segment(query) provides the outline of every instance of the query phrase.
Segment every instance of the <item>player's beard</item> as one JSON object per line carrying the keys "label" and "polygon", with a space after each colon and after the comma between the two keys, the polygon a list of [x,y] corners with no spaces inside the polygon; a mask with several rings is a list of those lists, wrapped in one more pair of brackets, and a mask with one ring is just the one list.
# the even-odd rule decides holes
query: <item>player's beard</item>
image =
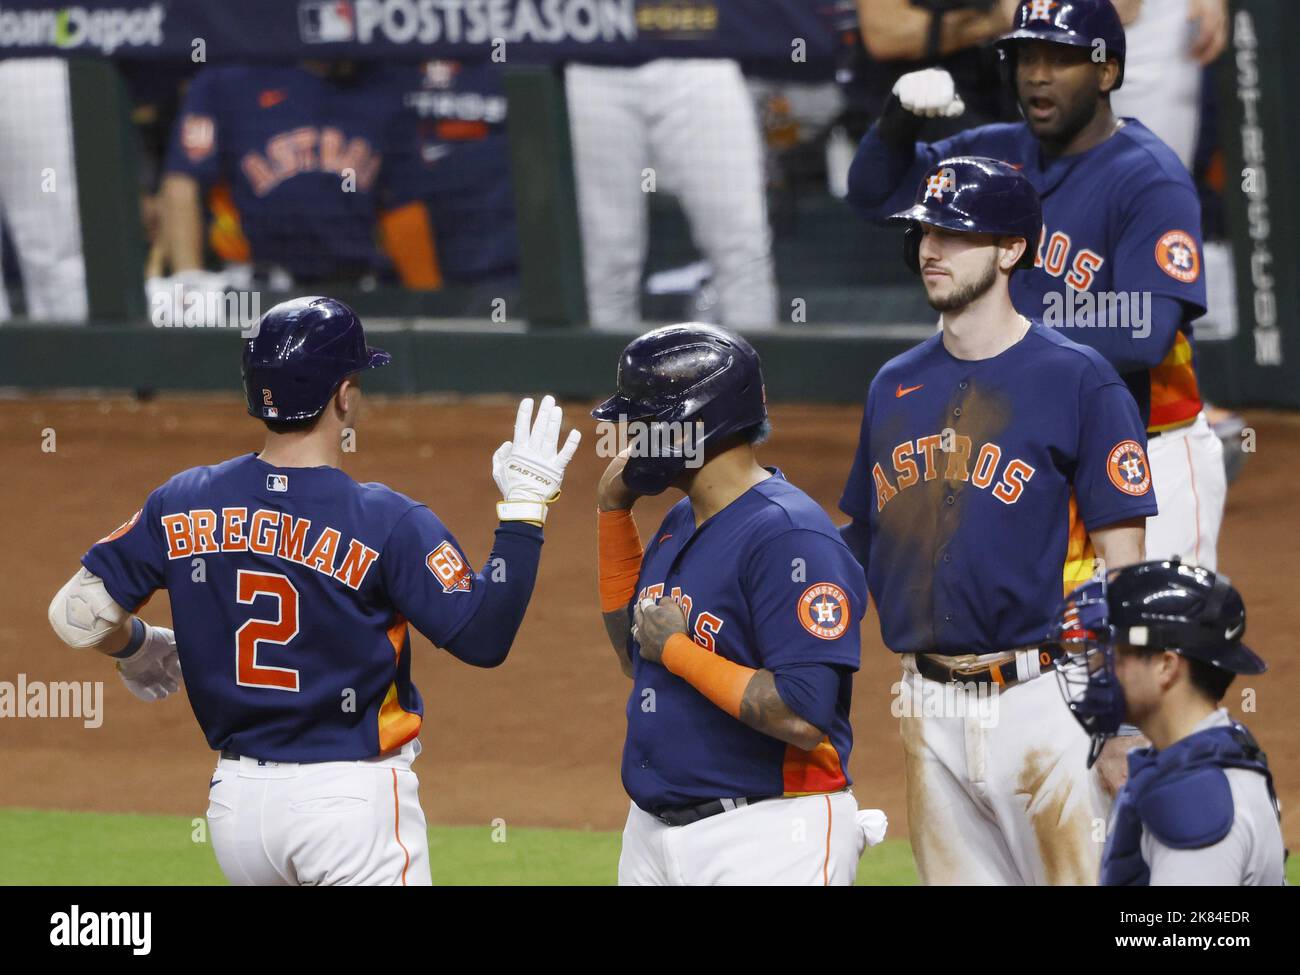
{"label": "player's beard", "polygon": [[945,313],[962,309],[985,295],[992,287],[998,276],[998,261],[995,254],[990,260],[985,270],[978,278],[956,287],[950,294],[940,297],[933,296],[927,292],[927,298],[931,307],[941,313]]}

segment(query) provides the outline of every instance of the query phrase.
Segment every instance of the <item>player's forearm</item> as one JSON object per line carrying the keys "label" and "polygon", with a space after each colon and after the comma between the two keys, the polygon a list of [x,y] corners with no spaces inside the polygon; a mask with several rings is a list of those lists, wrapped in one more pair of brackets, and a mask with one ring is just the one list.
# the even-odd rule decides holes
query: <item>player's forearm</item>
{"label": "player's forearm", "polygon": [[102,579],[85,568],[79,568],[53,598],[48,608],[47,617],[56,635],[65,643],[75,649],[88,649],[108,655],[116,655],[129,647],[133,638],[135,616],[116,603],[108,593]]}
{"label": "player's forearm", "polygon": [[498,666],[505,661],[522,622],[534,588],[543,539],[542,530],[535,526],[520,522],[506,522],[498,526],[494,547],[481,576],[485,591],[483,599],[473,616],[444,647],[459,659],[474,666],[489,668]]}
{"label": "player's forearm", "polygon": [[909,204],[912,190],[922,177],[926,160],[917,158],[915,141],[907,130],[915,118],[901,108],[895,135],[890,135],[891,121],[884,118],[871,127],[861,141],[850,167],[848,178],[848,201],[865,219],[878,222]]}
{"label": "player's forearm", "polygon": [[1185,314],[1183,304],[1176,299],[1164,296],[1150,296],[1145,315],[1139,316],[1140,293],[1117,290],[1116,294],[1130,294],[1130,305],[1122,313],[1118,311],[1105,317],[1097,315],[1091,328],[1062,329],[1065,336],[1092,346],[1122,374],[1152,369],[1159,365],[1169,353]]}
{"label": "player's forearm", "polygon": [[1102,559],[1108,569],[1118,569],[1144,561],[1145,519],[1138,518],[1121,522],[1089,532],[1097,556]]}
{"label": "player's forearm", "polygon": [[173,273],[202,267],[203,247],[203,230],[202,207],[198,182],[190,176],[178,173],[169,173],[163,179],[160,193],[162,205],[161,240]]}
{"label": "player's forearm", "polygon": [[669,671],[684,680],[715,705],[753,729],[805,750],[812,750],[825,735],[789,708],[778,693],[774,675],[766,670],[750,668],[709,651],[694,642],[684,633],[676,633],[664,644],[661,663]]}
{"label": "player's forearm", "polygon": [[643,553],[643,548],[630,509],[607,506],[602,502],[598,506],[598,579],[602,618],[606,632],[623,673],[632,677],[632,665],[627,649],[631,626],[627,608],[635,594]]}
{"label": "player's forearm", "polygon": [[619,663],[620,668],[624,675],[630,678],[633,674],[632,665],[627,649],[631,626],[626,609],[611,612],[601,613],[606,632]]}
{"label": "player's forearm", "polygon": [[[910,0],[858,0],[860,31],[864,45],[876,61],[905,60],[918,60],[925,57],[933,15],[928,11],[912,5]],[[981,44],[1005,31],[1010,19],[996,7],[990,11],[958,10],[942,14],[939,53],[945,55]]]}
{"label": "player's forearm", "polygon": [[742,698],[739,717],[742,722],[756,730],[807,751],[814,749],[825,736],[823,732],[794,712],[782,699],[777,689],[775,675],[768,670],[758,670],[748,684]]}

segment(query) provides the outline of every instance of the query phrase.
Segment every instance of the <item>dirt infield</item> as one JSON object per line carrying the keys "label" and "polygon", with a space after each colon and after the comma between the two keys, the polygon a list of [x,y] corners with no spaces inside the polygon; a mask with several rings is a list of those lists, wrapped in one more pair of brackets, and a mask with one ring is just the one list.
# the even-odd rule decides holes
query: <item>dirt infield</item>
{"label": "dirt infield", "polygon": [[[153,487],[180,469],[227,458],[260,446],[259,429],[234,398],[170,398],[146,402],[116,397],[100,399],[21,399],[0,402],[0,450],[4,459],[0,504],[10,548],[0,599],[0,680],[105,680],[104,725],[90,730],[77,720],[0,719],[0,802],[6,806],[203,814],[212,758],[182,697],[147,706],[131,697],[101,657],[73,653],[55,640],[45,620],[46,605],[90,543],[125,521]],[[594,426],[583,404],[567,404],[566,412],[587,437],[550,519],[536,593],[511,658],[498,670],[479,671],[462,664],[415,636],[414,676],[427,701],[420,772],[424,807],[432,823],[485,823],[498,816],[515,825],[617,828],[628,804],[617,776],[627,687],[603,635],[596,602],[593,490],[604,463],[594,455]],[[1292,641],[1300,628],[1300,607],[1288,560],[1299,533],[1294,476],[1300,465],[1300,416],[1251,413],[1258,446],[1230,495],[1220,563],[1244,592],[1250,609],[1248,641],[1268,659],[1273,670],[1255,681],[1259,711],[1245,716],[1270,754],[1285,811],[1284,830],[1292,846],[1300,839],[1300,671]],[[479,565],[488,553],[495,521],[489,455],[511,431],[514,407],[505,401],[371,400],[346,467],[357,480],[379,480],[430,504]],[[856,683],[852,766],[859,802],[886,809],[897,837],[906,833],[901,748],[889,707],[897,663],[881,646],[874,613],[864,628],[864,664]],[[856,441],[860,412],[855,408],[779,406],[772,411],[775,434],[761,456],[833,511]],[[664,496],[637,510],[645,536],[671,499]],[[159,624],[170,618],[162,593],[143,612]]]}

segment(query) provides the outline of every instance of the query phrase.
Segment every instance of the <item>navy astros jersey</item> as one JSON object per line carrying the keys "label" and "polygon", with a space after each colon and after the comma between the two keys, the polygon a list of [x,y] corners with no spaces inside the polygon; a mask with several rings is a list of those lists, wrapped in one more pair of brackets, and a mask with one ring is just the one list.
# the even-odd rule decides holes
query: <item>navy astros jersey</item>
{"label": "navy astros jersey", "polygon": [[627,707],[628,728],[622,763],[622,779],[629,796],[645,811],[723,797],[786,796],[837,791],[849,785],[851,677],[861,662],[859,626],[867,604],[863,572],[823,509],[773,468],[773,476],[755,486],[697,528],[689,499],[682,499],[669,512],[645,551],[634,602],[668,596],[682,604],[692,638],[705,648],[745,666],[781,675],[805,665],[830,665],[840,672],[839,690],[827,738],[814,751],[804,751],[751,728],[721,710],[681,678],[640,656],[637,641],[628,638],[634,683]]}
{"label": "navy astros jersey", "polygon": [[[376,271],[383,263],[374,241],[377,204],[382,194],[385,147],[409,144],[413,118],[402,106],[403,88],[410,71],[361,66],[354,81],[326,79],[295,66],[206,66],[193,78],[175,129],[164,170],[193,176],[206,189],[226,187],[255,262],[281,265],[301,280]],[[350,172],[352,189],[345,192],[343,182]]]}
{"label": "navy astros jersey", "polygon": [[380,484],[359,484],[336,467],[276,468],[249,454],[214,466],[194,468],[176,475],[149,495],[141,511],[86,553],[81,564],[103,580],[109,595],[123,608],[134,613],[158,588],[168,589],[180,662],[191,705],[210,746],[267,760],[309,762],[365,759],[415,739],[422,721],[422,700],[411,680],[408,620],[434,643],[445,647],[475,612],[485,588],[455,540],[430,509]]}
{"label": "navy astros jersey", "polygon": [[893,652],[984,653],[1039,644],[1060,598],[1092,575],[1094,554],[1087,533],[1125,520],[1156,515],[1157,508],[1145,451],[1146,436],[1134,402],[1114,369],[1095,350],[1072,342],[1056,331],[1034,322],[1021,340],[997,356],[982,360],[960,360],[946,351],[941,332],[886,364],[872,382],[867,396],[858,449],[839,507],[869,529],[867,579],[880,617],[884,643]]}
{"label": "navy astros jersey", "polygon": [[[1128,118],[1112,137],[1083,153],[1046,160],[1026,123],[998,124],[971,129],[934,144],[917,144],[914,162],[905,173],[897,169],[898,157],[880,142],[874,129],[865,137],[850,175],[850,198],[873,220],[909,207],[924,175],[941,159],[977,154],[1005,161],[1023,171],[1041,197],[1044,223],[1033,269],[1015,273],[1010,282],[1012,300],[1022,316],[1061,328],[1069,339],[1098,349],[1125,379],[1151,432],[1173,429],[1193,421],[1202,408],[1193,361],[1190,324],[1206,311],[1206,289],[1201,264],[1201,209],[1191,178],[1174,152],[1140,122]],[[887,198],[880,199],[882,183],[894,189]]]}
{"label": "navy astros jersey", "polygon": [[467,282],[516,272],[518,251],[507,125],[507,105],[499,64],[434,60],[418,65],[405,94],[405,108],[415,116],[413,149],[389,153],[390,169],[385,179],[395,206],[419,200],[427,206],[439,263],[448,281]]}

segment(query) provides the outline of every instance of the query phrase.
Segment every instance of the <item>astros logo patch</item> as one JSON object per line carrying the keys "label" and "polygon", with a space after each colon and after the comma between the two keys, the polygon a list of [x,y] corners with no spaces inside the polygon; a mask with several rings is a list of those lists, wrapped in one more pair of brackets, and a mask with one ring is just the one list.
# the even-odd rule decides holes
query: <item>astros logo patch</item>
{"label": "astros logo patch", "polygon": [[1109,454],[1107,465],[1107,471],[1110,479],[1116,488],[1132,496],[1143,496],[1149,491],[1151,484],[1149,467],[1143,448],[1136,441],[1126,440],[1115,446]]}
{"label": "astros logo patch", "polygon": [[944,192],[954,192],[956,188],[951,169],[946,168],[930,176],[927,180],[926,189],[922,202],[933,197],[942,202]]}
{"label": "astros logo patch", "polygon": [[1060,4],[1055,0],[1030,0],[1027,21],[1042,20],[1050,20],[1052,11]]}
{"label": "astros logo patch", "polygon": [[1176,230],[1166,233],[1157,243],[1155,254],[1157,262],[1165,273],[1177,280],[1188,284],[1193,283],[1199,278],[1200,270],[1199,253],[1195,239],[1188,233]]}
{"label": "astros logo patch", "polygon": [[439,581],[445,593],[471,591],[472,586],[471,573],[455,548],[445,540],[426,556],[426,565]]}
{"label": "astros logo patch", "polygon": [[850,616],[850,610],[848,598],[842,589],[831,583],[820,583],[812,585],[802,594],[797,607],[799,622],[812,635],[825,640],[837,639],[847,628]]}

